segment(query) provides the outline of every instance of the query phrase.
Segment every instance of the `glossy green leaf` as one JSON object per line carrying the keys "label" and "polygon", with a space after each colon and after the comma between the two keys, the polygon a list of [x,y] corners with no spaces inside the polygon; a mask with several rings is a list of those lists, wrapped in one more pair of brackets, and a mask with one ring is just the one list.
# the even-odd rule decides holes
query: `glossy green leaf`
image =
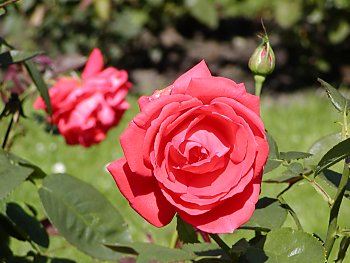
{"label": "glossy green leaf", "polygon": [[272,171],[273,170],[279,167],[282,163],[282,161],[280,160],[268,159],[264,167],[264,174],[265,174]]}
{"label": "glossy green leaf", "polygon": [[37,69],[35,65],[32,61],[25,61],[24,63],[28,72],[32,79],[40,94],[40,95],[43,99],[47,108],[47,111],[49,115],[52,115],[52,109],[49,95],[48,90],[48,88],[41,75]]}
{"label": "glossy green leaf", "polygon": [[66,240],[84,252],[94,257],[107,260],[115,260],[120,258],[121,254],[113,251],[103,245],[103,243],[122,243],[130,241],[130,235],[127,226],[122,217],[110,202],[100,193],[90,185],[78,179],[68,175],[62,174],[57,174],[46,177],[43,181],[43,186],[39,190],[40,198],[48,217],[52,223]]}
{"label": "glossy green leaf", "polygon": [[[337,190],[339,186],[342,174],[339,173],[328,169],[326,169],[319,174],[318,178],[322,180],[324,182],[329,186],[335,190]],[[344,197],[349,198],[350,200],[350,179],[345,189]]]}
{"label": "glossy green leaf", "polygon": [[266,134],[268,142],[269,148],[269,159],[279,159],[279,152],[278,147],[276,142],[273,138],[269,132],[266,133]]}
{"label": "glossy green leaf", "polygon": [[260,262],[271,263],[299,263],[304,262],[321,263],[325,263],[325,251],[321,242],[308,233],[287,228],[282,228],[273,230],[267,234],[263,249],[260,253],[260,259],[257,261],[257,249],[250,250],[247,255],[248,261],[256,263]]}
{"label": "glossy green leaf", "polygon": [[7,11],[3,8],[0,8],[0,16],[4,15],[6,12]]}
{"label": "glossy green leaf", "polygon": [[39,221],[33,216],[28,214],[22,207],[15,203],[8,203],[6,213],[8,217],[16,226],[22,230],[21,232],[25,234],[28,240],[30,240],[35,243],[44,248],[48,248],[49,244],[49,239],[48,235],[46,231]]}
{"label": "glossy green leaf", "polygon": [[335,88],[328,83],[323,80],[319,78],[317,79],[326,90],[327,94],[331,101],[334,107],[340,112],[344,112],[344,110],[348,110],[350,105],[350,104],[346,98]]}
{"label": "glossy green leaf", "polygon": [[136,242],[137,243],[132,243],[120,245],[105,245],[117,252],[124,253],[132,254],[137,256],[137,263],[148,263],[152,261],[169,262],[187,260],[192,260],[198,257],[195,253],[179,249],[175,249],[153,244]]}
{"label": "glossy green leaf", "polygon": [[329,150],[322,158],[317,165],[315,172],[315,176],[324,170],[344,159],[350,156],[350,138],[347,139],[343,141],[342,141]]}
{"label": "glossy green leaf", "polygon": [[9,50],[11,51],[7,51],[0,54],[0,66],[4,66],[12,64],[19,63],[26,61],[36,56],[41,54],[43,52],[30,52],[15,50]]}
{"label": "glossy green leaf", "polygon": [[182,220],[178,215],[177,217],[177,225],[176,227],[178,234],[179,239],[184,243],[197,243],[199,242],[197,233],[193,227],[192,225],[188,224]]}
{"label": "glossy green leaf", "polygon": [[242,228],[254,229],[261,230],[268,230],[275,229],[281,227],[286,219],[287,215],[287,210],[282,207],[280,202],[276,199],[265,197],[260,199],[256,205],[256,208],[252,216],[248,222],[241,227]]}
{"label": "glossy green leaf", "polygon": [[0,150],[0,199],[4,198],[23,182],[24,182],[33,171],[32,169],[27,167],[23,167],[15,163],[8,158],[6,153],[2,150]]}
{"label": "glossy green leaf", "polygon": [[308,167],[314,169],[319,162],[329,149],[333,147],[341,141],[341,135],[340,133],[336,133],[334,134],[328,135],[318,140],[309,148],[308,152],[312,154],[313,155],[306,159],[305,158],[304,163],[305,167]]}
{"label": "glossy green leaf", "polygon": [[186,0],[186,5],[189,9],[190,14],[199,21],[207,26],[211,28],[215,28],[218,26],[219,18],[215,3],[213,0]]}
{"label": "glossy green leaf", "polygon": [[279,155],[279,159],[284,160],[288,162],[293,161],[291,160],[296,160],[309,158],[312,154],[304,152],[293,151],[289,151],[287,152],[280,152]]}
{"label": "glossy green leaf", "polygon": [[263,181],[265,182],[274,183],[284,183],[288,182],[288,183],[296,181],[294,180],[299,180],[302,176],[303,170],[304,172],[304,166],[303,168],[302,164],[295,162],[296,163],[291,163],[283,173],[282,171],[282,175],[275,178],[271,178],[267,180]]}

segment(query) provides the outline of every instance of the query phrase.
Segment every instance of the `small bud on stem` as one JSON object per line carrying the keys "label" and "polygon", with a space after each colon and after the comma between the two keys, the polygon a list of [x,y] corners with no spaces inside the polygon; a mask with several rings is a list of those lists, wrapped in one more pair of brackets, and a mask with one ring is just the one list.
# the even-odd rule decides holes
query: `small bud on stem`
{"label": "small bud on stem", "polygon": [[251,57],[250,57],[248,65],[250,70],[253,72],[255,81],[255,95],[260,96],[262,85],[265,80],[266,76],[272,73],[275,67],[275,56],[272,48],[270,44],[268,36],[265,29],[264,25],[262,24],[265,31],[265,34],[261,36],[262,42],[255,50]]}

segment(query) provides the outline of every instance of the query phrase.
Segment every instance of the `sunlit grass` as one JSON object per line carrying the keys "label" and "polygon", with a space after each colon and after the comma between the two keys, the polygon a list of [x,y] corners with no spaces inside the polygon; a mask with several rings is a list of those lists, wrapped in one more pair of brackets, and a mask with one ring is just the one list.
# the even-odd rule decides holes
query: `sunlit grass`
{"label": "sunlit grass", "polygon": [[[118,137],[138,111],[137,97],[128,96],[131,107],[126,113],[118,127],[111,130],[108,134],[107,139],[98,145],[88,148],[84,148],[80,146],[67,146],[61,136],[54,136],[45,132],[43,127],[32,120],[33,113],[29,101],[26,106],[28,118],[21,121],[25,131],[25,136],[18,138],[13,147],[13,152],[39,166],[48,174],[62,170],[91,184],[104,194],[124,216],[129,225],[134,239],[140,241],[147,241],[150,235],[153,240],[159,244],[168,245],[173,231],[175,227],[174,223],[162,229],[158,229],[150,225],[133,211],[119,192],[112,178],[105,168],[108,163],[123,156]],[[315,90],[287,96],[263,96],[261,110],[266,129],[272,134],[282,151],[294,150],[307,151],[314,141],[323,136],[339,131],[340,127],[335,122],[340,118],[323,93]],[[315,191],[310,185],[304,183],[297,186],[291,191],[284,195],[286,200],[298,214],[306,231],[324,236],[328,217],[328,205]],[[59,238],[55,237],[52,241],[48,254],[53,254],[57,256],[77,259],[81,262],[90,262],[90,259],[80,252],[69,246]],[[35,188],[31,183],[26,183],[13,194],[14,199],[32,203],[40,204]],[[282,186],[263,184],[262,195],[272,196],[280,190]],[[347,219],[343,216],[339,222],[345,224]],[[5,124],[0,124],[1,134],[5,128]],[[44,216],[42,209],[39,205],[39,215]],[[19,250],[24,249],[21,245],[16,244]],[[344,211],[349,217],[350,211]],[[348,199],[346,205],[349,205]]]}

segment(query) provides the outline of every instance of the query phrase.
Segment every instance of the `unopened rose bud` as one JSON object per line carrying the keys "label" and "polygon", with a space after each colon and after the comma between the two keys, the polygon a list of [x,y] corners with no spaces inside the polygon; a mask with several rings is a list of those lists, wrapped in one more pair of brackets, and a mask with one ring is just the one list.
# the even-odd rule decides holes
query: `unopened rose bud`
{"label": "unopened rose bud", "polygon": [[266,76],[272,73],[275,67],[275,56],[272,48],[269,41],[268,37],[266,35],[262,37],[262,42],[255,50],[252,56],[250,57],[248,65],[251,71],[256,75]]}

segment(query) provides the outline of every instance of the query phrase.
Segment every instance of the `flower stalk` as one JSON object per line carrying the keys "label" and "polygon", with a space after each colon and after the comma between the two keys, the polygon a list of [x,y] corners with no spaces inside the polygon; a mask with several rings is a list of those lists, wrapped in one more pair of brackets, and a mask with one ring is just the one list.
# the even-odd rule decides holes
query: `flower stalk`
{"label": "flower stalk", "polygon": [[[344,162],[343,171],[337,192],[335,196],[333,205],[331,206],[330,213],[328,228],[327,233],[325,244],[326,254],[327,260],[329,257],[332,249],[336,238],[337,238],[338,222],[339,211],[348,182],[349,178],[350,159],[348,156]],[[342,141],[349,137],[346,106],[343,115]]]}
{"label": "flower stalk", "polygon": [[265,31],[265,34],[260,36],[263,42],[257,47],[252,55],[249,60],[248,65],[249,69],[251,70],[254,75],[255,85],[255,95],[260,96],[263,84],[266,78],[266,76],[272,73],[275,67],[275,57],[274,52],[270,44],[269,39],[264,26],[263,27]]}
{"label": "flower stalk", "polygon": [[209,234],[210,237],[222,248],[226,255],[230,257],[231,258],[233,258],[230,251],[230,247],[224,242],[218,234]]}

